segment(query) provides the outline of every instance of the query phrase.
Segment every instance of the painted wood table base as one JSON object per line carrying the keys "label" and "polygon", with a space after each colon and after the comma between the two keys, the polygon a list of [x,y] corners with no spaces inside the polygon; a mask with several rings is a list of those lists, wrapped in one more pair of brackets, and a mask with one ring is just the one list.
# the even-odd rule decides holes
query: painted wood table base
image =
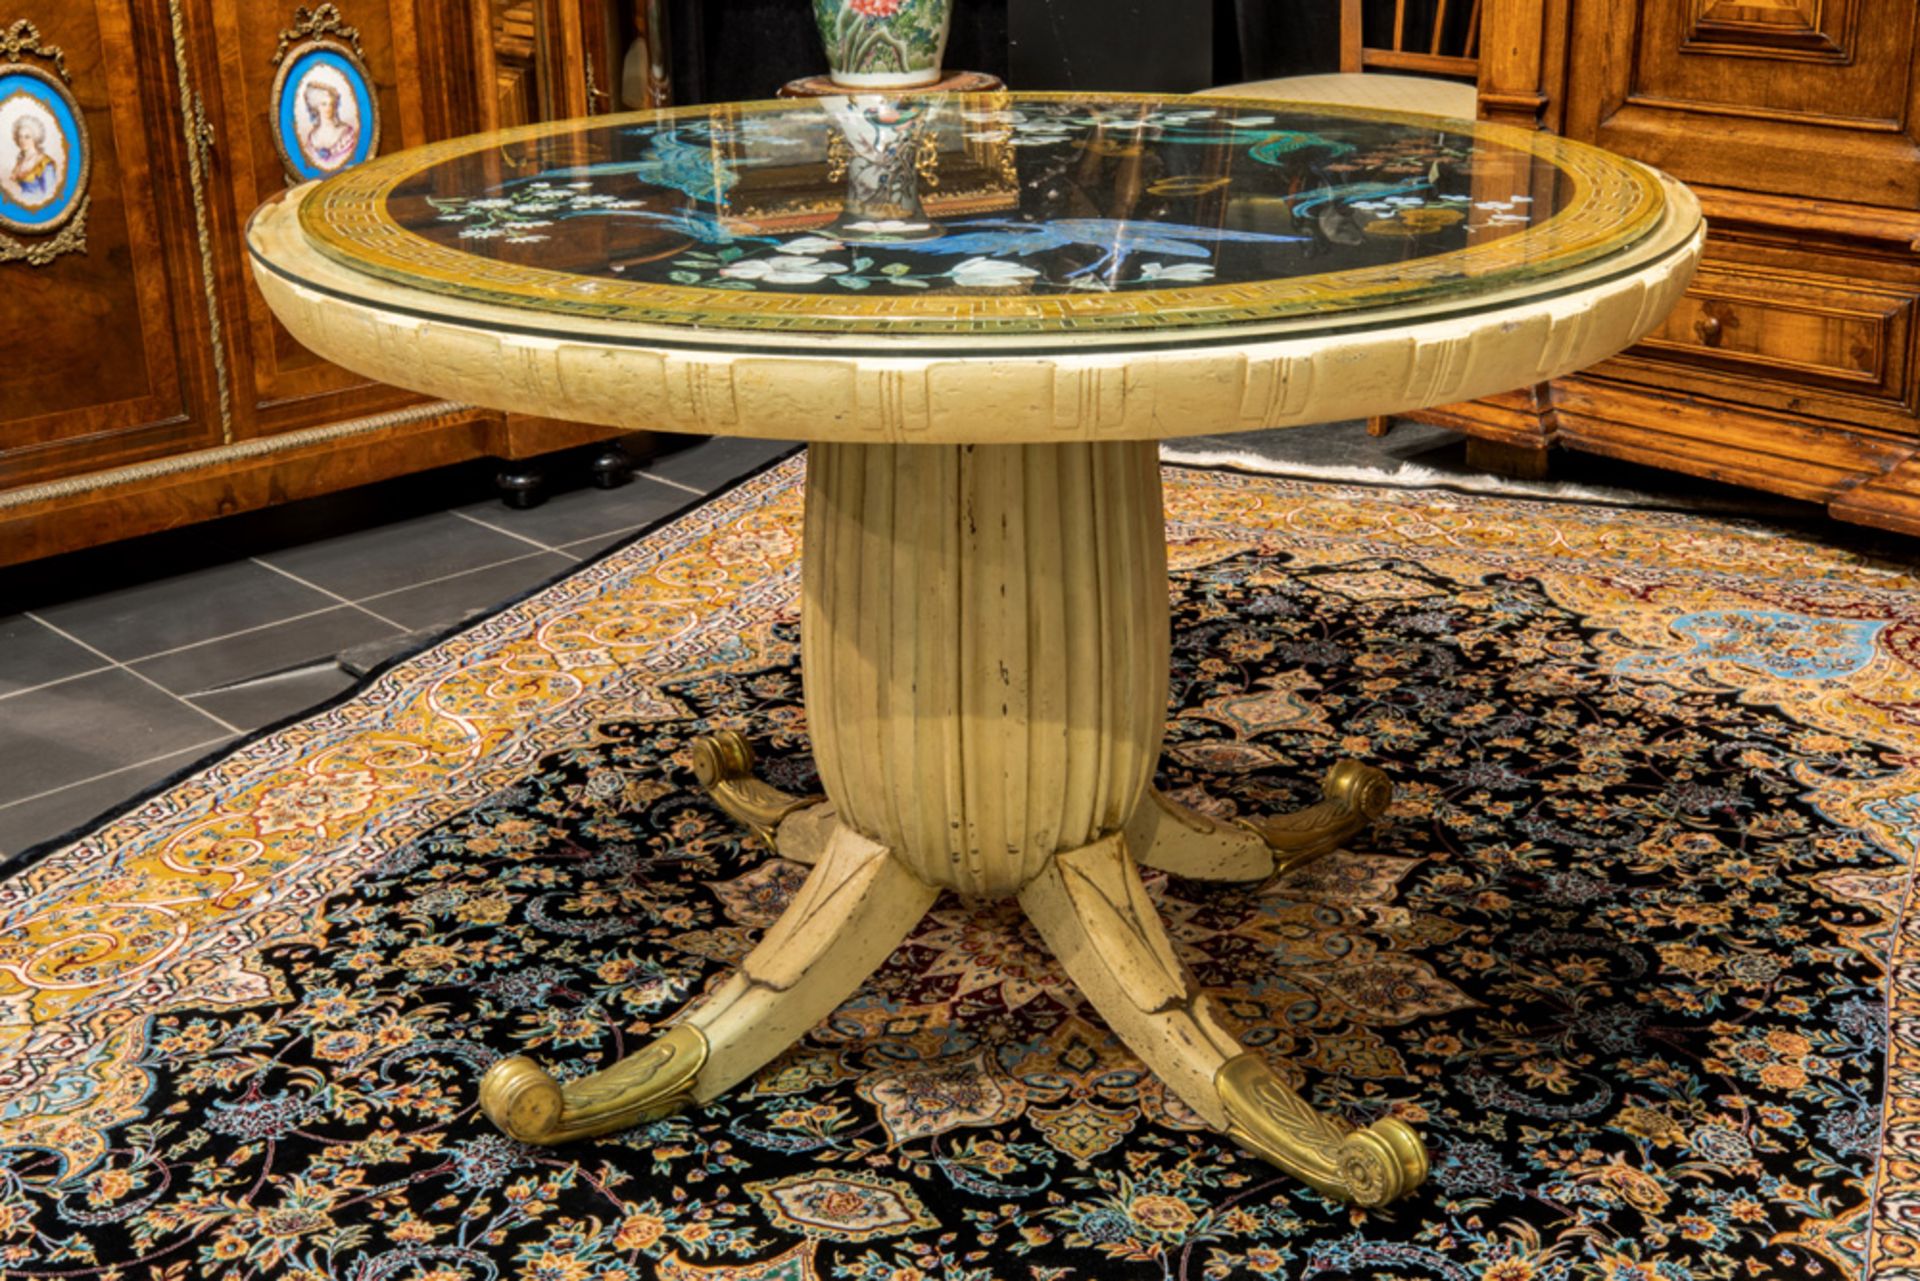
{"label": "painted wood table base", "polygon": [[1170,646],[1166,555],[1157,450],[1151,441],[1018,445],[815,444],[809,460],[803,577],[802,670],[814,751],[828,800],[790,796],[751,778],[751,752],[736,734],[702,741],[695,764],[710,793],[764,842],[813,866],[799,893],[736,971],[650,1046],[609,1069],[561,1085],[524,1056],[496,1063],[481,1085],[485,1112],[511,1136],[536,1144],[588,1136],[714,1098],[774,1058],[848,997],[917,924],[942,888],[976,899],[1016,897],[1066,970],[1114,1031],[1199,1117],[1330,1197],[1380,1206],[1415,1188],[1427,1174],[1426,1149],[1409,1125],[1388,1117],[1359,1130],[1318,1112],[1227,1030],[1174,950],[1141,882],[1137,860],[1191,877],[1255,881],[1329,851],[1385,811],[1392,789],[1382,773],[1352,761],[1335,767],[1319,805],[1260,823],[1222,824],[1172,803],[1149,787],[1164,733]]}

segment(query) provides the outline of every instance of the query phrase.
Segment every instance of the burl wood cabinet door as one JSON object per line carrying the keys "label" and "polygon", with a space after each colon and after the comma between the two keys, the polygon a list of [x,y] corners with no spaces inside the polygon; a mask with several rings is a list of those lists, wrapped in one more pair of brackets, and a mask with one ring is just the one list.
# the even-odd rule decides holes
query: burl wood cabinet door
{"label": "burl wood cabinet door", "polygon": [[1570,43],[1567,132],[1654,164],[1691,183],[1790,196],[1834,199],[1905,208],[1920,207],[1920,121],[1917,117],[1916,30],[1920,7],[1903,0],[1575,0],[1575,33]]}
{"label": "burl wood cabinet door", "polygon": [[215,63],[208,106],[217,139],[214,168],[228,234],[222,236],[221,269],[232,329],[236,431],[243,436],[263,435],[392,409],[420,399],[326,363],[302,347],[275,320],[253,283],[245,255],[243,227],[259,203],[289,187],[428,140],[421,76],[460,73],[445,49],[424,50],[413,0],[342,0],[320,5],[296,0],[204,0]]}
{"label": "burl wood cabinet door", "polygon": [[222,442],[224,433],[210,361],[208,282],[199,252],[176,59],[182,53],[166,0],[0,0],[0,144],[0,322],[7,350],[0,378],[0,489]]}

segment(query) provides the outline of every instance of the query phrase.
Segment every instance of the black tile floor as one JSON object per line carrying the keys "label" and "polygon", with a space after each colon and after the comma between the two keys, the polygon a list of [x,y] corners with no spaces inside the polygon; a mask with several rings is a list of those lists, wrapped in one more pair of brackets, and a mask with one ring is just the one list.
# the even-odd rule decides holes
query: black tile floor
{"label": "black tile floor", "polygon": [[541,507],[515,511],[497,501],[487,465],[455,468],[0,571],[0,856],[17,852],[86,823],[243,735],[316,705],[347,689],[382,659],[508,601],[792,449],[788,443],[711,439],[661,454],[613,491],[590,487],[584,454],[561,456],[547,466],[554,492]]}
{"label": "black tile floor", "polygon": [[[313,707],[345,690],[380,661],[513,598],[788,451],[786,443],[716,439],[684,445],[652,459],[624,486],[607,492],[587,486],[586,452],[550,461],[553,496],[533,510],[509,510],[494,497],[489,466],[455,468],[0,571],[0,855],[14,853],[86,823],[246,733]],[[1334,467],[1389,483],[1486,483],[1465,462],[1461,436],[1407,423],[1382,440],[1366,436],[1360,424],[1333,425],[1183,442],[1184,448],[1240,450],[1283,472]],[[1607,487],[1617,500],[1650,507],[1695,507],[1778,522],[1809,537],[1848,541],[1904,562],[1920,543],[1837,528],[1817,508],[1597,458],[1574,457],[1562,469],[1575,484]]]}

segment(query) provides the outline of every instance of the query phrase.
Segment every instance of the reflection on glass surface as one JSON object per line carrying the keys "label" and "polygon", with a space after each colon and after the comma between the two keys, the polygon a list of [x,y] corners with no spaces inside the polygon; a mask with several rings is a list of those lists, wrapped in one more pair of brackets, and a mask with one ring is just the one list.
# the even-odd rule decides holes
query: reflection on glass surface
{"label": "reflection on glass surface", "polygon": [[[1252,102],[991,94],[893,99],[864,95],[794,104],[745,104],[626,120],[562,122],[528,136],[467,140],[315,198],[304,217],[323,251],[391,280],[464,287],[464,274],[500,282],[501,300],[537,306],[570,295],[657,307],[663,299],[745,315],[750,294],[814,297],[822,314],[899,298],[895,316],[928,316],[934,299],[955,299],[942,314],[987,314],[969,300],[1035,300],[1055,325],[1154,325],[1157,318],[1069,301],[1176,291],[1180,310],[1212,308],[1278,314],[1400,302],[1587,260],[1633,242],[1657,221],[1658,189],[1623,163],[1583,149],[1597,182],[1566,167],[1567,143],[1533,143],[1341,109]],[[1610,205],[1559,217],[1611,182]],[[807,308],[786,303],[785,328]]]}

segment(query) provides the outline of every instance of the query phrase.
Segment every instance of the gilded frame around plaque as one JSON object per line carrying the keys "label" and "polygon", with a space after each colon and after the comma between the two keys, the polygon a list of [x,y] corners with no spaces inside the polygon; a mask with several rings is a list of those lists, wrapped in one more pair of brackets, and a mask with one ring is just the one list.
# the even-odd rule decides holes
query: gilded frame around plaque
{"label": "gilded frame around plaque", "polygon": [[63,50],[43,43],[35,25],[22,19],[0,34],[0,263],[19,261],[41,267],[62,254],[86,250],[86,221],[90,206],[93,150],[84,112],[71,89]]}
{"label": "gilded frame around plaque", "polygon": [[[325,3],[314,10],[297,8],[292,26],[282,31],[272,63],[278,68],[269,96],[272,134],[290,185],[330,177],[378,156],[381,136],[380,108],[372,74],[367,67],[357,28],[346,25],[338,7]],[[310,124],[302,136],[300,106],[316,90],[332,95],[329,115]],[[319,140],[320,128],[330,128],[330,140]]]}

